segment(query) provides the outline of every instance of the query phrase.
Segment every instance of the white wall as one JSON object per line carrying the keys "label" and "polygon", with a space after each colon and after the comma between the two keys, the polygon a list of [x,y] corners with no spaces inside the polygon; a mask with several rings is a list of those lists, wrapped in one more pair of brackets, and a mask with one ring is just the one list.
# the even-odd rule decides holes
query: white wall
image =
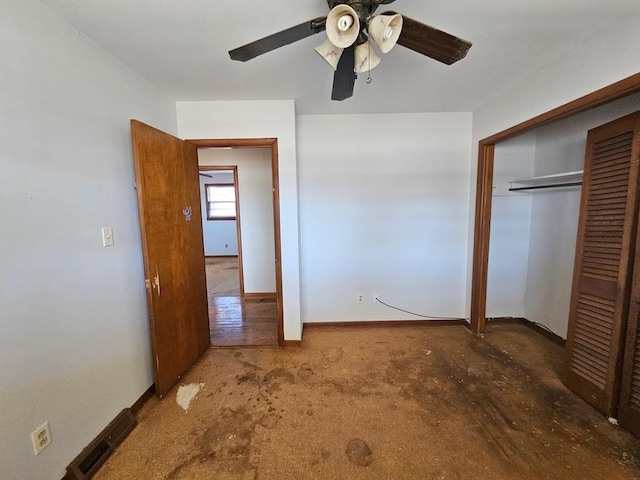
{"label": "white wall", "polygon": [[[566,338],[573,272],[580,197],[580,187],[554,190],[541,190],[531,194],[532,208],[530,247],[527,275],[527,291],[524,317],[529,320],[543,324],[560,336]],[[536,140],[535,175],[543,175],[583,169],[587,133],[590,129],[640,109],[640,93],[607,105],[537,129]]]}
{"label": "white wall", "polygon": [[[173,133],[175,129],[175,106],[156,89],[35,0],[5,0],[0,17],[0,143],[2,150],[0,157],[0,283],[0,479],[60,480],[68,463],[124,408],[130,406],[153,382],[145,294],[130,137],[129,118],[136,118]],[[45,421],[49,421],[54,442],[36,458],[32,451],[29,434]],[[115,247],[102,248],[101,229],[104,225],[114,227]]]}
{"label": "white wall", "polygon": [[300,281],[298,219],[298,204],[295,109],[293,100],[282,101],[241,101],[177,102],[178,124],[179,137],[189,139],[224,138],[278,138],[279,181],[283,290],[284,336],[286,340],[300,340],[302,335],[302,328],[300,306]]}
{"label": "white wall", "polygon": [[636,53],[640,50],[640,18],[630,18],[625,22],[616,24],[609,30],[597,32],[589,39],[506,91],[497,98],[477,109],[473,113],[473,148],[472,152],[473,164],[469,186],[472,192],[469,225],[469,259],[467,273],[468,282],[467,295],[467,314],[470,310],[473,237],[477,164],[478,141],[503,130],[639,72]]}
{"label": "white wall", "polygon": [[275,293],[275,258],[271,148],[236,148],[234,149],[200,149],[198,153],[200,165],[212,165],[237,166],[237,182],[241,228],[243,276],[245,293]]}
{"label": "white wall", "polygon": [[204,248],[205,256],[233,256],[238,254],[237,243],[236,220],[207,220],[207,207],[205,185],[213,183],[227,183],[234,184],[233,172],[221,171],[201,171],[201,172],[214,178],[200,176],[200,191],[203,232]]}
{"label": "white wall", "polygon": [[638,62],[634,61],[640,48],[640,18],[630,18],[625,22],[616,24],[609,30],[598,32],[585,42],[580,44],[555,61],[542,68],[522,82],[509,89],[497,98],[474,111],[474,138],[481,139],[595,91],[639,72]]}
{"label": "white wall", "polygon": [[531,214],[531,198],[529,194],[509,191],[511,180],[533,176],[536,145],[534,133],[530,133],[496,145],[493,184],[493,195],[491,219],[491,234],[490,238],[486,317],[524,317]]}
{"label": "white wall", "polygon": [[[299,162],[301,261],[304,322],[418,319],[372,301],[374,291],[387,303],[428,315],[461,317],[464,313],[470,161],[471,115],[467,113],[434,113],[429,114],[298,116],[298,158]],[[366,294],[362,305],[356,301],[359,293]]]}

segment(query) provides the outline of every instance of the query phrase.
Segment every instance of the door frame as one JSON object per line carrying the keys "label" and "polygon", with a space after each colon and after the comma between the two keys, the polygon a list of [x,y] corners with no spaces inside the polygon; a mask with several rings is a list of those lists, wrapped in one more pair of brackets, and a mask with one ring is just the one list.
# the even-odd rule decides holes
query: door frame
{"label": "door frame", "polygon": [[640,73],[631,76],[572,101],[479,141],[476,194],[471,292],[470,325],[472,332],[479,333],[484,332],[486,323],[486,307],[491,211],[495,145],[500,142],[547,124],[600,106],[636,93],[640,92]]}
{"label": "door frame", "polygon": [[[278,138],[246,138],[244,139],[187,139],[188,142],[195,145],[198,149],[205,148],[270,148],[271,152],[271,160],[273,203],[274,233],[276,290],[277,316],[278,344],[280,347],[284,346],[283,304],[282,279],[280,209],[279,192]],[[241,249],[240,238],[240,234],[238,229],[238,244],[239,261],[241,261],[240,253]],[[236,187],[236,202],[238,199],[238,190]],[[239,230],[239,219],[236,226]]]}

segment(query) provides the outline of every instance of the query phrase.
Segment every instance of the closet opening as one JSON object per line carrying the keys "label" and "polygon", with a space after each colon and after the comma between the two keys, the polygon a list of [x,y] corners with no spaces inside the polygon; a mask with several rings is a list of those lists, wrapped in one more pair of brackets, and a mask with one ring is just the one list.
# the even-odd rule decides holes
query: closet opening
{"label": "closet opening", "polygon": [[484,139],[479,142],[475,215],[470,317],[471,329],[474,333],[484,332],[487,315],[487,297],[491,219],[496,145],[500,143],[543,126],[610,103],[640,92],[640,73],[639,73],[592,93]]}

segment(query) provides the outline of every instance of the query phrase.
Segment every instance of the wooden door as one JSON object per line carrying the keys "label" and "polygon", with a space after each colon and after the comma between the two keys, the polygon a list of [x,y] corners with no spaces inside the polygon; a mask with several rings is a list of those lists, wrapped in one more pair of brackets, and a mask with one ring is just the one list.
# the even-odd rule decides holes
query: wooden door
{"label": "wooden door", "polygon": [[633,135],[637,133],[639,114],[634,114],[589,131],[586,152],[583,184],[566,353],[564,384],[606,414],[612,415],[617,408],[622,352],[628,307],[628,296],[637,220],[637,196],[638,174],[637,142]]}
{"label": "wooden door", "polygon": [[[621,390],[618,416],[620,425],[640,437],[640,244],[640,235],[636,234],[635,261],[634,259],[633,276],[629,305],[629,312],[625,343],[623,369],[621,383]],[[634,142],[632,150],[632,156],[637,164],[640,160],[640,118],[636,121]]]}
{"label": "wooden door", "polygon": [[640,313],[640,256],[636,256],[632,293],[629,310],[629,317],[624,355],[624,364],[622,376],[618,418],[620,425],[635,435],[640,437],[640,331],[639,327]]}
{"label": "wooden door", "polygon": [[197,147],[132,119],[131,123],[138,201],[154,367],[156,393],[162,397],[194,363],[209,346],[209,330],[197,155]]}

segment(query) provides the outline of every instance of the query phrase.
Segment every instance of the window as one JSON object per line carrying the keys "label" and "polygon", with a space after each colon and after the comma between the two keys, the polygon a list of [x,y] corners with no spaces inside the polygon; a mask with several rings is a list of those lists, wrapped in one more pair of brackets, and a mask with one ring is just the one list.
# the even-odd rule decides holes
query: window
{"label": "window", "polygon": [[207,203],[207,220],[236,220],[236,209],[235,188],[234,184],[205,184],[206,197]]}

